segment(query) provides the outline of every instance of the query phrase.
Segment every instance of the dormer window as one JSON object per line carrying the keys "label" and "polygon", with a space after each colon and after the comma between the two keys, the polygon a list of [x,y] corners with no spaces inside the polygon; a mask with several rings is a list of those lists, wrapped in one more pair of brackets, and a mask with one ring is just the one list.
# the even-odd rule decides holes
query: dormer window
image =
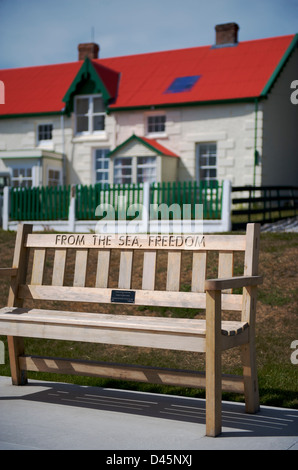
{"label": "dormer window", "polygon": [[86,96],[76,96],[75,107],[76,129],[76,133],[92,134],[105,130],[105,109],[103,100],[101,95],[94,95]]}

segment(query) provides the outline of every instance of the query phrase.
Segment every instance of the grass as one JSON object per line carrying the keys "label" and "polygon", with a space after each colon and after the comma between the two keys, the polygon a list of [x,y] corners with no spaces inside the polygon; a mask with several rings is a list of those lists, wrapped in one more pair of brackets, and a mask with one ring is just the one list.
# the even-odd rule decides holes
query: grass
{"label": "grass", "polygon": [[[291,364],[291,342],[298,339],[298,324],[297,320],[298,308],[298,272],[297,268],[298,250],[298,233],[262,233],[261,238],[260,261],[260,272],[264,278],[264,282],[259,289],[257,312],[257,338],[256,342],[257,352],[257,361],[261,404],[293,408],[298,408],[298,365]],[[95,345],[91,343],[83,343],[63,341],[32,339],[25,339],[26,352],[33,355],[50,356],[150,365],[197,370],[204,370],[204,355],[177,351],[166,351],[118,346]],[[29,378],[58,381],[97,386],[129,389],[181,395],[195,397],[205,397],[205,392],[201,390],[118,381],[106,379],[28,372]],[[198,310],[148,307],[135,307],[135,312],[126,311],[123,306],[107,305],[99,309],[106,313],[124,313],[182,317],[201,317],[204,313]],[[15,237],[15,233],[0,231],[0,241],[1,267],[11,266]],[[241,374],[238,350],[234,349],[223,353],[223,373]],[[187,252],[183,264],[184,268],[181,278],[182,291],[190,290],[190,273],[191,261]],[[0,335],[0,340],[4,341],[6,350],[5,357],[5,364],[0,365],[0,375],[10,375],[6,338]],[[4,280],[0,285],[0,305],[5,307],[8,293],[8,281]],[[217,257],[212,254],[207,274],[209,278],[216,276],[217,264]],[[165,266],[163,259],[157,271],[158,285],[162,288]],[[140,281],[141,263],[137,256],[134,268],[136,287]],[[236,255],[234,275],[241,275],[243,259]],[[223,399],[243,401],[243,397],[239,395],[223,393]],[[89,269],[90,277],[89,281],[92,285],[92,262]],[[75,307],[85,310],[90,308],[84,304]],[[51,270],[52,262],[49,258],[46,269]],[[112,269],[117,265],[117,259],[112,258]],[[71,285],[71,279],[66,278],[66,285]],[[60,304],[56,302],[55,307],[59,308]]]}

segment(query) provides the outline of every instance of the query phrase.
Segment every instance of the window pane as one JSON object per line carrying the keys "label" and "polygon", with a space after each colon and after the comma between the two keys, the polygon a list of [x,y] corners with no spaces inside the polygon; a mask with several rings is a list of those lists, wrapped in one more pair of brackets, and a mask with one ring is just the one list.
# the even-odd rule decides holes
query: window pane
{"label": "window pane", "polygon": [[77,116],[77,132],[81,132],[88,131],[88,117],[86,116]]}
{"label": "window pane", "polygon": [[93,99],[93,113],[104,113],[105,111],[104,105],[103,101],[101,97],[98,97]]}
{"label": "window pane", "polygon": [[130,158],[123,158],[119,157],[114,160],[114,182],[117,184],[131,183],[132,181],[132,159]]}
{"label": "window pane", "polygon": [[217,175],[216,162],[217,158],[216,157],[216,144],[212,143],[205,143],[203,144],[199,144],[198,149],[199,175],[201,180],[205,180],[216,179]]}
{"label": "window pane", "polygon": [[53,125],[51,124],[46,124],[42,125],[39,125],[38,128],[38,139],[39,141],[44,140],[52,140],[52,135]]}
{"label": "window pane", "polygon": [[96,174],[96,182],[104,183],[109,181],[108,172],[101,172],[99,170]]}
{"label": "window pane", "polygon": [[89,105],[89,98],[77,98],[76,105],[76,113],[79,114],[86,114],[88,113]]}
{"label": "window pane", "polygon": [[108,148],[104,148],[102,149],[96,149],[95,152],[95,160],[96,178],[96,182],[101,183],[108,183],[109,181],[109,157],[107,156],[110,150]]}
{"label": "window pane", "polygon": [[148,119],[148,133],[160,132],[164,132],[165,130],[166,116],[162,115],[158,116],[149,116]]}
{"label": "window pane", "polygon": [[94,131],[99,130],[104,130],[105,126],[105,116],[99,115],[97,116],[93,116],[93,129]]}
{"label": "window pane", "polygon": [[154,157],[138,157],[137,164],[137,181],[138,183],[145,182],[155,182],[156,180],[156,158]]}

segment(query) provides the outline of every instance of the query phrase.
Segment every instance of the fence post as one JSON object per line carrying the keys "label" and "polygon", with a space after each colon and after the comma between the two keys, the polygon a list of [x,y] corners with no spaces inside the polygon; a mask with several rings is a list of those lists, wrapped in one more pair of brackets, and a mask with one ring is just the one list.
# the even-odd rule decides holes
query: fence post
{"label": "fence post", "polygon": [[232,192],[231,191],[231,183],[228,179],[223,181],[222,190],[222,204],[221,217],[222,221],[223,231],[231,231],[232,226],[231,221],[231,196]]}
{"label": "fence post", "polygon": [[76,216],[75,212],[76,192],[76,186],[74,185],[71,186],[70,195],[69,213],[68,218],[68,228],[69,232],[74,232],[75,230],[75,224]]}
{"label": "fence post", "polygon": [[142,230],[145,234],[149,232],[149,226],[150,206],[150,183],[148,182],[144,182],[143,185],[143,200],[142,221]]}
{"label": "fence post", "polygon": [[9,214],[9,199],[10,187],[6,186],[5,186],[3,190],[3,198],[2,217],[2,226],[3,230],[8,230]]}

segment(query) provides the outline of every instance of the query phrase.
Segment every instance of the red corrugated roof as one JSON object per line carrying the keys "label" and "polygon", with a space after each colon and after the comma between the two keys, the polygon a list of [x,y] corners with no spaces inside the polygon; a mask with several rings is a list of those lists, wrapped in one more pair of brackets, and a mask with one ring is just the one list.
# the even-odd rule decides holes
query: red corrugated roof
{"label": "red corrugated roof", "polygon": [[[104,59],[93,60],[94,67],[109,90],[115,92],[118,84],[118,93],[116,99],[110,105],[110,109],[119,108],[146,107],[198,102],[228,100],[259,97],[284,56],[295,36],[289,35],[280,37],[242,42],[233,47],[214,48],[209,46]],[[4,70],[0,70],[0,78],[5,84],[5,104],[0,105],[0,115],[56,112],[61,111],[65,105],[62,100],[83,63],[78,61],[72,63]],[[176,77],[201,76],[191,90],[178,93],[164,93]],[[116,74],[107,73],[103,67],[114,70]],[[113,83],[109,81],[112,75]],[[118,73],[120,78],[117,85]]]}

